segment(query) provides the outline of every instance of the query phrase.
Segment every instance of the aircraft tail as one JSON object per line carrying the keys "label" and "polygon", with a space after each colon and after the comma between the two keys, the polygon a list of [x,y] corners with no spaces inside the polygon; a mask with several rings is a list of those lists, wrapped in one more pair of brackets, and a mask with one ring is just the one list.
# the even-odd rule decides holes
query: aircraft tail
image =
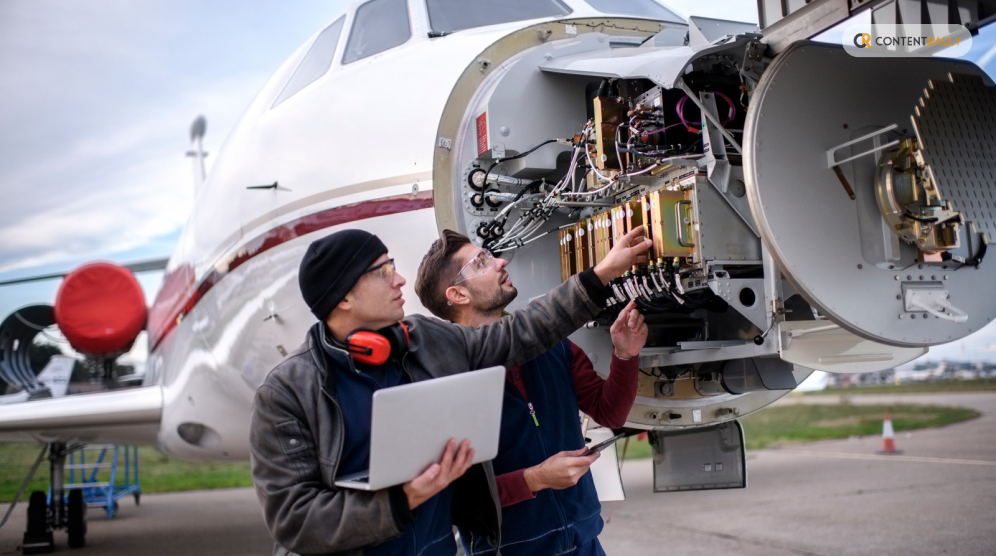
{"label": "aircraft tail", "polygon": [[192,158],[195,191],[199,190],[206,178],[206,173],[204,161],[208,153],[203,150],[202,140],[206,130],[206,118],[201,115],[192,122],[190,131],[191,143],[191,150],[186,153],[187,156]]}
{"label": "aircraft tail", "polygon": [[60,355],[56,355],[51,357],[48,363],[35,379],[41,386],[40,390],[43,395],[33,394],[25,390],[12,394],[0,396],[0,405],[27,401],[31,398],[62,398],[66,393],[75,362],[72,358]]}

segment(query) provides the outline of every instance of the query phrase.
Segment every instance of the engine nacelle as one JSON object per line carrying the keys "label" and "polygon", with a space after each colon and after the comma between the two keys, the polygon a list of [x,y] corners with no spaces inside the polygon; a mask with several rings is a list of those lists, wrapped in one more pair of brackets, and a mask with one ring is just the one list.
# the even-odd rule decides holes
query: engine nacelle
{"label": "engine nacelle", "polygon": [[99,262],[86,264],[67,275],[57,293],[54,310],[55,320],[63,334],[74,348],[84,354],[104,358],[117,356],[127,351],[146,324],[147,308],[141,286],[129,270],[110,263]]}
{"label": "engine nacelle", "polygon": [[31,348],[34,339],[41,331],[55,323],[52,306],[45,304],[37,304],[20,308],[6,317],[0,325],[0,395],[4,394],[7,386],[10,385],[33,394],[44,390],[44,386],[36,379],[36,372],[31,363]]}

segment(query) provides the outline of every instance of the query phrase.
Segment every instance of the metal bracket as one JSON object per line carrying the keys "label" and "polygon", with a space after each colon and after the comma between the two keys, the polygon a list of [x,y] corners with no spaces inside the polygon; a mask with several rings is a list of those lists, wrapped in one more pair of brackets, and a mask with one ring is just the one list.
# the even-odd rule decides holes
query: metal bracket
{"label": "metal bracket", "polygon": [[968,319],[967,313],[949,302],[949,292],[945,289],[934,287],[904,287],[904,309],[908,312],[917,312],[924,311],[933,315],[938,318],[957,323],[965,323]]}
{"label": "metal bracket", "polygon": [[780,341],[768,341],[759,346],[752,342],[734,341],[727,342],[721,341],[714,342],[682,342],[679,351],[673,347],[657,348],[645,348],[641,350],[639,367],[643,368],[652,367],[681,365],[704,362],[757,357],[768,355],[778,355],[780,348]]}
{"label": "metal bracket", "polygon": [[898,128],[898,124],[892,124],[878,130],[838,145],[827,150],[827,156],[828,168],[832,169],[836,166],[849,162],[867,155],[873,154],[892,147],[899,145],[900,141],[896,140],[881,145],[839,161],[836,160],[836,153],[840,150],[894,130]]}
{"label": "metal bracket", "polygon": [[741,65],[740,73],[744,78],[752,80],[756,84],[760,79],[762,74],[771,60],[765,55],[768,45],[757,41],[751,41],[746,45],[743,63]]}
{"label": "metal bracket", "polygon": [[[708,285],[714,293],[723,299],[734,309],[763,331],[768,327],[764,296],[764,282],[763,278],[745,279],[731,279],[728,272],[722,271],[714,271],[713,278],[708,281]],[[754,296],[752,300],[748,296],[747,301],[752,301],[749,306],[741,300],[741,292],[748,288]]]}
{"label": "metal bracket", "polygon": [[693,203],[689,200],[679,200],[675,205],[676,218],[677,242],[683,247],[694,247],[694,243],[689,243],[685,241],[682,234],[682,230],[689,225],[684,221],[688,218],[682,216],[682,206],[686,206],[691,207]]}
{"label": "metal bracket", "polygon": [[730,164],[727,158],[726,148],[721,132],[712,122],[718,119],[718,110],[715,99],[715,95],[707,92],[699,92],[700,99],[703,106],[713,117],[703,119],[703,130],[702,135],[704,155],[701,163],[705,164],[709,181],[721,192],[725,194],[728,190],[730,178]]}

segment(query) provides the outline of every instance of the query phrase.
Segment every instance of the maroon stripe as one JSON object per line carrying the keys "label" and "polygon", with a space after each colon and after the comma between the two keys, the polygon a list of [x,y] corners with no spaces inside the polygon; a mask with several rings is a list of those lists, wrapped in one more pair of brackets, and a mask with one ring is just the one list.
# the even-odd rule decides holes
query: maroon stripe
{"label": "maroon stripe", "polygon": [[[376,217],[434,207],[431,191],[424,191],[414,195],[402,195],[365,201],[333,208],[302,217],[272,229],[249,241],[238,251],[216,266],[214,270],[203,279],[180,309],[171,311],[167,308],[160,308],[160,294],[150,313],[148,328],[151,349],[155,349],[161,342],[213,287],[232,271],[261,253],[304,235],[334,226]],[[174,291],[177,287],[176,280],[192,279],[192,272],[182,270],[186,266],[181,266],[165,277],[161,292]],[[179,305],[177,298],[174,303]]]}

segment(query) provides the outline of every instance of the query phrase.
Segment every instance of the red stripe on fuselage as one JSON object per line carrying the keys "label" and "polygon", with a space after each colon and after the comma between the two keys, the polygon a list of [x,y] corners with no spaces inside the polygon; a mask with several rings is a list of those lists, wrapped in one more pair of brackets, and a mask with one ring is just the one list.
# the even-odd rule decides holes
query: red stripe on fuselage
{"label": "red stripe on fuselage", "polygon": [[[366,219],[433,207],[432,191],[424,191],[414,195],[403,195],[359,202],[329,209],[299,218],[277,227],[245,243],[237,252],[223,260],[203,279],[180,309],[168,318],[154,322],[151,317],[148,325],[150,348],[155,349],[175,327],[219,281],[240,266],[261,253],[304,235],[335,226]],[[164,280],[164,289],[169,283],[169,275]],[[154,307],[150,315],[158,313]]]}

